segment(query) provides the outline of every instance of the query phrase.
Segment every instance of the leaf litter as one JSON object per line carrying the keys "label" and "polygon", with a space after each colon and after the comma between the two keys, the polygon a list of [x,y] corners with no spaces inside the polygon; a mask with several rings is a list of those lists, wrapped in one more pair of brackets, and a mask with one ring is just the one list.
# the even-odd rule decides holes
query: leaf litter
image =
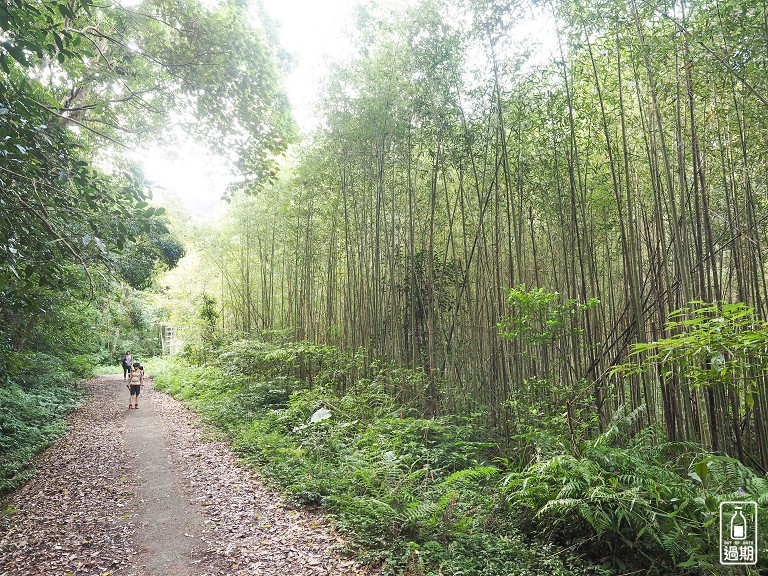
{"label": "leaf litter", "polygon": [[115,574],[130,563],[134,550],[131,543],[133,524],[127,511],[132,497],[128,481],[129,469],[121,432],[123,425],[120,408],[113,402],[104,402],[99,379],[89,383],[85,404],[69,418],[69,429],[66,435],[35,460],[37,471],[25,485],[13,493],[2,508],[12,511],[0,521],[0,575],[18,576],[49,574],[71,575],[88,574]]}

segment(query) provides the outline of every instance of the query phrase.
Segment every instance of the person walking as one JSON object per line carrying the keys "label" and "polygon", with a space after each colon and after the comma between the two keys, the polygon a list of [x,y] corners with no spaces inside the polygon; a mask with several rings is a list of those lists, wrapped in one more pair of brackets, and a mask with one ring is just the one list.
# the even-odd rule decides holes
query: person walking
{"label": "person walking", "polygon": [[122,358],[122,364],[124,371],[124,381],[131,370],[133,362],[133,358],[130,351],[127,351]]}
{"label": "person walking", "polygon": [[129,403],[129,409],[138,409],[139,407],[138,402],[140,393],[143,386],[143,372],[138,362],[133,362],[133,368],[130,374],[130,378],[128,386],[130,394]]}

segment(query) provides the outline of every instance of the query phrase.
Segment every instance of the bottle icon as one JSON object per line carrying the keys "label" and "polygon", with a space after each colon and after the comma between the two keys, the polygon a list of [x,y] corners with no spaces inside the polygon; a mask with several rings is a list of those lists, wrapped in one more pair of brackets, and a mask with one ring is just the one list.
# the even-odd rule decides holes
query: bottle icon
{"label": "bottle icon", "polygon": [[730,522],[730,535],[732,540],[745,540],[747,536],[746,532],[747,524],[746,519],[742,511],[742,506],[736,506],[735,511]]}

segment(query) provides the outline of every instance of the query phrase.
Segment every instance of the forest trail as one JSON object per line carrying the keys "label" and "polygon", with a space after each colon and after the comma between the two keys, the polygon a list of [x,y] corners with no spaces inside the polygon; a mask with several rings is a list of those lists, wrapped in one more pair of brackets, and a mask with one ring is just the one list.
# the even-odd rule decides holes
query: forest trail
{"label": "forest trail", "polygon": [[277,494],[267,489],[254,472],[239,464],[224,441],[212,439],[196,417],[175,400],[152,389],[151,380],[145,387],[138,410],[128,410],[128,393],[121,375],[96,378],[87,384],[89,393],[83,406],[71,416],[69,432],[38,459],[36,474],[4,504],[5,512],[0,518],[0,576],[55,575],[68,576],[207,576],[363,574],[367,572],[337,552],[341,541],[321,516],[287,506]]}

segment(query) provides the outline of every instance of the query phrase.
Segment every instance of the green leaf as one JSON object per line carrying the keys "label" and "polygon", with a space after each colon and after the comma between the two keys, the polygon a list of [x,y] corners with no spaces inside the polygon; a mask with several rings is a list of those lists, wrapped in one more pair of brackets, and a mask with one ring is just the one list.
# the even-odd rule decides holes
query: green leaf
{"label": "green leaf", "polygon": [[703,481],[699,475],[695,472],[689,472],[688,475],[691,478],[700,483],[703,483]]}
{"label": "green leaf", "polygon": [[12,44],[8,42],[1,42],[0,46],[8,52],[8,54],[23,66],[28,68],[29,64],[26,58],[26,56],[23,49],[18,46]]}
{"label": "green leaf", "polygon": [[708,460],[705,459],[696,464],[695,469],[697,474],[703,483],[706,478],[708,474]]}
{"label": "green leaf", "polygon": [[63,17],[68,18],[71,20],[75,20],[76,18],[73,12],[69,8],[66,4],[62,3],[56,3],[56,7]]}
{"label": "green leaf", "polygon": [[53,39],[59,51],[62,52],[64,51],[64,46],[62,41],[59,35],[54,32],[53,34],[52,32]]}

